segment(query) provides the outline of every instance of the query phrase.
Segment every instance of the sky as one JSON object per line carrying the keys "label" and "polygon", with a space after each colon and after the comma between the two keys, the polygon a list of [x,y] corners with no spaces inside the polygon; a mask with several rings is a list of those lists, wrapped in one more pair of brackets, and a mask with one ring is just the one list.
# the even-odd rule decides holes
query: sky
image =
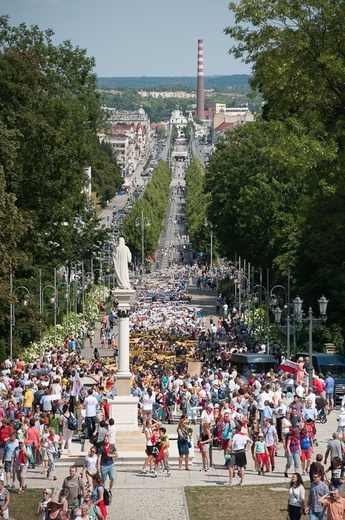
{"label": "sky", "polygon": [[197,67],[197,39],[204,39],[204,68],[206,76],[215,75],[250,74],[250,67],[229,55],[228,51],[232,43],[229,37],[223,33],[224,28],[233,23],[233,16],[228,7],[228,0],[0,0],[1,14],[10,16],[10,25],[16,26],[23,22],[29,25],[38,25],[41,30],[52,28],[55,34],[53,40],[56,45],[68,39],[75,46],[87,49],[87,55],[95,57],[96,63],[95,73],[100,77],[143,76],[195,76]]}

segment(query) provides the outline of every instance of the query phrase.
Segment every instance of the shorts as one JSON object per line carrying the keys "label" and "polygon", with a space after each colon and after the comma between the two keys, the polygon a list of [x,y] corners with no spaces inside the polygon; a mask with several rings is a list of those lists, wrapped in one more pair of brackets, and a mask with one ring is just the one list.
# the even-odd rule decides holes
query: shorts
{"label": "shorts", "polygon": [[301,450],[301,454],[300,459],[301,461],[310,460],[312,459],[312,448],[307,449],[309,450]]}
{"label": "shorts", "polygon": [[202,452],[204,453],[208,453],[210,449],[209,443],[205,443],[207,444],[203,444],[202,447]]}
{"label": "shorts", "polygon": [[230,462],[230,467],[238,466],[240,468],[244,468],[247,464],[247,462],[245,450],[241,450],[236,452],[232,455]]}
{"label": "shorts", "polygon": [[102,479],[105,483],[106,480],[107,475],[111,481],[113,479],[115,478],[115,469],[114,464],[112,464],[108,466],[101,466],[101,473]]}
{"label": "shorts", "polygon": [[221,446],[222,450],[226,450],[228,446],[229,442],[229,439],[221,439]]}
{"label": "shorts", "polygon": [[25,465],[21,465],[23,466],[18,467],[17,471],[17,475],[18,481],[21,478],[25,478],[27,471],[27,466]]}
{"label": "shorts", "polygon": [[10,473],[11,469],[11,461],[4,461],[4,469],[5,473]]}
{"label": "shorts", "polygon": [[334,393],[327,393],[326,391],[326,399],[329,400],[333,399],[334,397]]}
{"label": "shorts", "polygon": [[155,446],[150,445],[152,446],[146,446],[146,450],[147,456],[149,456],[153,454],[153,447]]}

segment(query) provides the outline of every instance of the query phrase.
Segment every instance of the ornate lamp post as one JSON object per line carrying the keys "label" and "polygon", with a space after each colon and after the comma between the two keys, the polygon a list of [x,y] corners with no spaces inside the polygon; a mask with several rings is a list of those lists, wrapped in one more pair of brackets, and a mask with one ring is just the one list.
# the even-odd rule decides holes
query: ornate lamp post
{"label": "ornate lamp post", "polygon": [[309,377],[309,386],[312,387],[313,385],[313,365],[312,361],[313,349],[313,342],[312,338],[313,330],[313,323],[321,323],[327,321],[327,309],[328,301],[323,295],[319,300],[318,298],[320,316],[319,318],[313,317],[313,312],[311,307],[309,307],[308,314],[307,318],[303,318],[303,308],[302,310],[303,301],[298,295],[293,301],[294,311],[296,318],[297,324],[308,323],[309,333],[309,365],[308,369]]}
{"label": "ornate lamp post", "polygon": [[212,271],[213,265],[213,226],[205,217],[204,224],[204,225],[210,229],[210,268]]}
{"label": "ornate lamp post", "polygon": [[149,227],[150,225],[150,221],[148,217],[145,217],[142,209],[141,217],[139,217],[135,219],[135,223],[136,227],[140,226],[141,232],[141,242],[142,262],[142,266],[144,266],[145,255],[144,252],[144,245],[145,227]]}
{"label": "ornate lamp post", "polygon": [[[50,299],[50,303],[54,305],[54,348],[56,345],[56,329],[57,311],[58,299],[57,295],[56,274],[56,269],[54,269],[54,285],[47,285],[42,288],[41,277],[41,268],[39,271],[39,281],[40,297],[39,306],[41,321],[43,316],[44,306],[44,291],[49,288],[53,290],[53,295]],[[40,358],[42,353],[41,350],[42,346],[41,341],[41,336],[40,339]]]}
{"label": "ornate lamp post", "polygon": [[13,359],[13,328],[15,325],[15,310],[13,298],[17,290],[22,290],[26,293],[24,297],[23,304],[25,306],[29,305],[30,293],[28,288],[22,285],[17,287],[13,290],[13,275],[11,269],[10,274],[10,296],[11,300],[10,307],[10,356],[11,362]]}

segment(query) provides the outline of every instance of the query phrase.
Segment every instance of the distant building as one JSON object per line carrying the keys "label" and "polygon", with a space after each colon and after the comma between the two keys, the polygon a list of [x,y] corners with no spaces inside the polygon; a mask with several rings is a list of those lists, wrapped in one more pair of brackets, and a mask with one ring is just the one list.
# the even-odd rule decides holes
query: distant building
{"label": "distant building", "polygon": [[136,168],[138,162],[141,158],[145,158],[148,154],[149,143],[151,139],[151,127],[149,119],[142,106],[136,111],[122,111],[102,105],[102,109],[107,113],[106,129],[106,133],[99,134],[99,138],[103,141],[110,143],[113,147],[115,156],[121,169],[124,177],[131,174]]}
{"label": "distant building", "polygon": [[172,113],[170,120],[170,124],[175,126],[180,130],[187,126],[188,122],[193,122],[193,118],[191,113],[189,113],[188,118],[185,117],[181,109],[176,109],[178,110],[173,110]]}
{"label": "distant building", "polygon": [[188,99],[192,98],[196,99],[196,92],[190,92],[192,93],[181,91],[168,91],[170,92],[164,91],[138,91],[138,94],[143,97],[149,97],[167,99],[173,98],[184,99]]}

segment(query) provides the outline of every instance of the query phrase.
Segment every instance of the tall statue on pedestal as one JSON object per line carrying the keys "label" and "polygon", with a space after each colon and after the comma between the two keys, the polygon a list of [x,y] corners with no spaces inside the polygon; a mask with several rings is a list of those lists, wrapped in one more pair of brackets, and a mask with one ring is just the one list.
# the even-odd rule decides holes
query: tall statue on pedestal
{"label": "tall statue on pedestal", "polygon": [[120,236],[119,240],[119,244],[113,254],[114,269],[119,289],[132,289],[129,278],[129,274],[128,265],[132,260],[132,256],[130,250],[125,244],[124,238]]}

